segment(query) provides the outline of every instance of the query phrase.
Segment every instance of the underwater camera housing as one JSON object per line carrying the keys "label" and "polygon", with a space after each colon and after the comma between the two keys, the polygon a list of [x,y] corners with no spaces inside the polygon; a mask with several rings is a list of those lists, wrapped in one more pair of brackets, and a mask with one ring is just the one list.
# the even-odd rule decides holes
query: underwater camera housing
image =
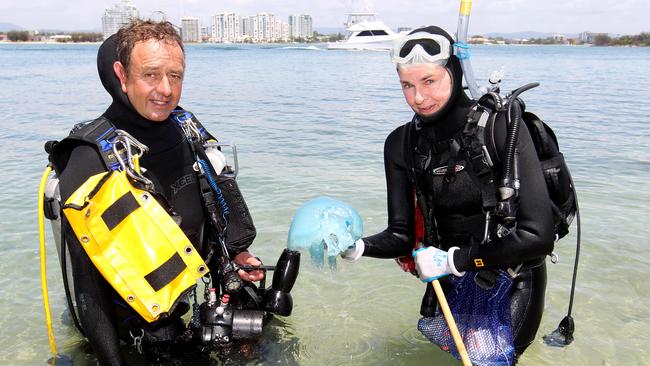
{"label": "underwater camera housing", "polygon": [[[259,337],[262,333],[264,325],[271,319],[272,315],[288,316],[292,313],[293,303],[290,292],[297,278],[300,262],[300,252],[291,250],[285,249],[278,260],[276,266],[237,266],[232,263],[228,264],[229,273],[221,273],[222,279],[220,283],[223,293],[220,297],[217,288],[208,288],[208,299],[198,307],[198,320],[191,323],[195,340],[204,345],[217,345],[231,342],[235,340],[253,339]],[[259,287],[249,284],[243,284],[236,289],[232,280],[223,282],[223,278],[235,273],[238,269],[253,270],[274,271],[272,284],[270,288],[265,288],[265,280],[261,281]]]}

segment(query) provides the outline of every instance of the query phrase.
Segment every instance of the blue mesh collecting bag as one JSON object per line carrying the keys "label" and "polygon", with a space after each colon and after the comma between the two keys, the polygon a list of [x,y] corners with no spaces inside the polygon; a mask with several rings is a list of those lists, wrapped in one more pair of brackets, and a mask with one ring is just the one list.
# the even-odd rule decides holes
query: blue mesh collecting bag
{"label": "blue mesh collecting bag", "polygon": [[[463,277],[450,276],[453,288],[447,295],[447,300],[470,358],[473,365],[511,365],[514,360],[514,344],[510,308],[509,294],[512,283],[512,278],[506,271],[496,271],[469,272]],[[460,357],[442,311],[438,308],[434,317],[422,317],[418,323],[418,330],[430,341],[460,360]]]}

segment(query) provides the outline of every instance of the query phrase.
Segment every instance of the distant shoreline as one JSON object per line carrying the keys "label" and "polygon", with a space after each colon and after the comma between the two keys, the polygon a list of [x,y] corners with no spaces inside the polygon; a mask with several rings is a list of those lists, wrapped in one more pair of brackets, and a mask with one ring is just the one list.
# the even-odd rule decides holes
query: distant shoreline
{"label": "distant shoreline", "polygon": [[50,44],[55,45],[76,44],[100,44],[103,42],[67,42],[45,41],[17,41],[19,42],[13,41],[9,41],[1,40],[0,44],[17,44],[15,45],[22,44]]}
{"label": "distant shoreline", "polygon": [[[637,47],[650,47],[650,46],[640,45],[608,45],[596,46],[592,44],[581,44],[579,45],[565,44],[496,44],[490,43],[492,44],[471,44],[471,46],[556,46],[579,47],[624,47],[628,48]],[[67,42],[45,41],[14,41],[0,40],[0,45],[8,44],[15,45],[100,45],[104,42]],[[280,45],[303,44],[323,44],[329,42],[305,42],[301,43],[291,42],[252,43],[226,43],[204,42],[193,42],[191,43],[184,43],[184,46],[205,45],[228,45],[232,46],[247,45]]]}

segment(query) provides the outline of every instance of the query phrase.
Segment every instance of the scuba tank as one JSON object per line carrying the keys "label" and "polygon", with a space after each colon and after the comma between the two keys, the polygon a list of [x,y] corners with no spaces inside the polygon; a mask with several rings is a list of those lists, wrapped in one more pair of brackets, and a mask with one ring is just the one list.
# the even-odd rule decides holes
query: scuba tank
{"label": "scuba tank", "polygon": [[62,233],[61,201],[61,197],[59,189],[59,179],[54,175],[48,175],[43,194],[44,203],[43,210],[44,217],[50,221],[51,231],[54,239],[60,266],[61,268],[65,294],[66,294],[67,305],[76,328],[83,334],[81,327],[78,320],[74,287],[74,281],[72,271],[72,266],[69,252]]}
{"label": "scuba tank", "polygon": [[[561,347],[572,343],[575,325],[571,314],[575,289],[580,250],[581,234],[580,215],[576,190],[568,168],[559,149],[556,137],[552,129],[531,112],[524,112],[523,102],[517,98],[519,94],[540,84],[528,84],[513,91],[504,98],[499,95],[499,85],[504,71],[493,72],[489,79],[489,86],[480,86],[475,78],[471,63],[467,36],[472,0],[461,0],[457,33],[457,40],[455,44],[456,55],[460,60],[467,86],[473,99],[480,105],[485,98],[503,102],[509,123],[504,166],[503,179],[497,189],[501,197],[496,212],[503,217],[510,218],[516,211],[516,206],[513,202],[517,192],[519,184],[516,174],[517,167],[515,147],[520,124],[525,123],[532,137],[542,168],[551,200],[553,211],[556,241],[565,236],[574,217],[577,223],[576,252],[567,314],[555,331],[543,338],[548,345]],[[557,262],[557,255],[551,252],[551,262]]]}

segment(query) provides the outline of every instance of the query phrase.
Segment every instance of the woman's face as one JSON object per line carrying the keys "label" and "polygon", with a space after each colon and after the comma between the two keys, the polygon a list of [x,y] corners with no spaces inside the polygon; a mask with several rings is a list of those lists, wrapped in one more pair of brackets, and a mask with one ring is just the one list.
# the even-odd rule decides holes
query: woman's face
{"label": "woman's face", "polygon": [[416,64],[404,66],[398,68],[398,74],[404,95],[408,104],[413,110],[417,114],[423,117],[430,117],[442,108],[450,98],[452,83],[450,74],[447,69],[442,66],[430,63],[424,64]]}

